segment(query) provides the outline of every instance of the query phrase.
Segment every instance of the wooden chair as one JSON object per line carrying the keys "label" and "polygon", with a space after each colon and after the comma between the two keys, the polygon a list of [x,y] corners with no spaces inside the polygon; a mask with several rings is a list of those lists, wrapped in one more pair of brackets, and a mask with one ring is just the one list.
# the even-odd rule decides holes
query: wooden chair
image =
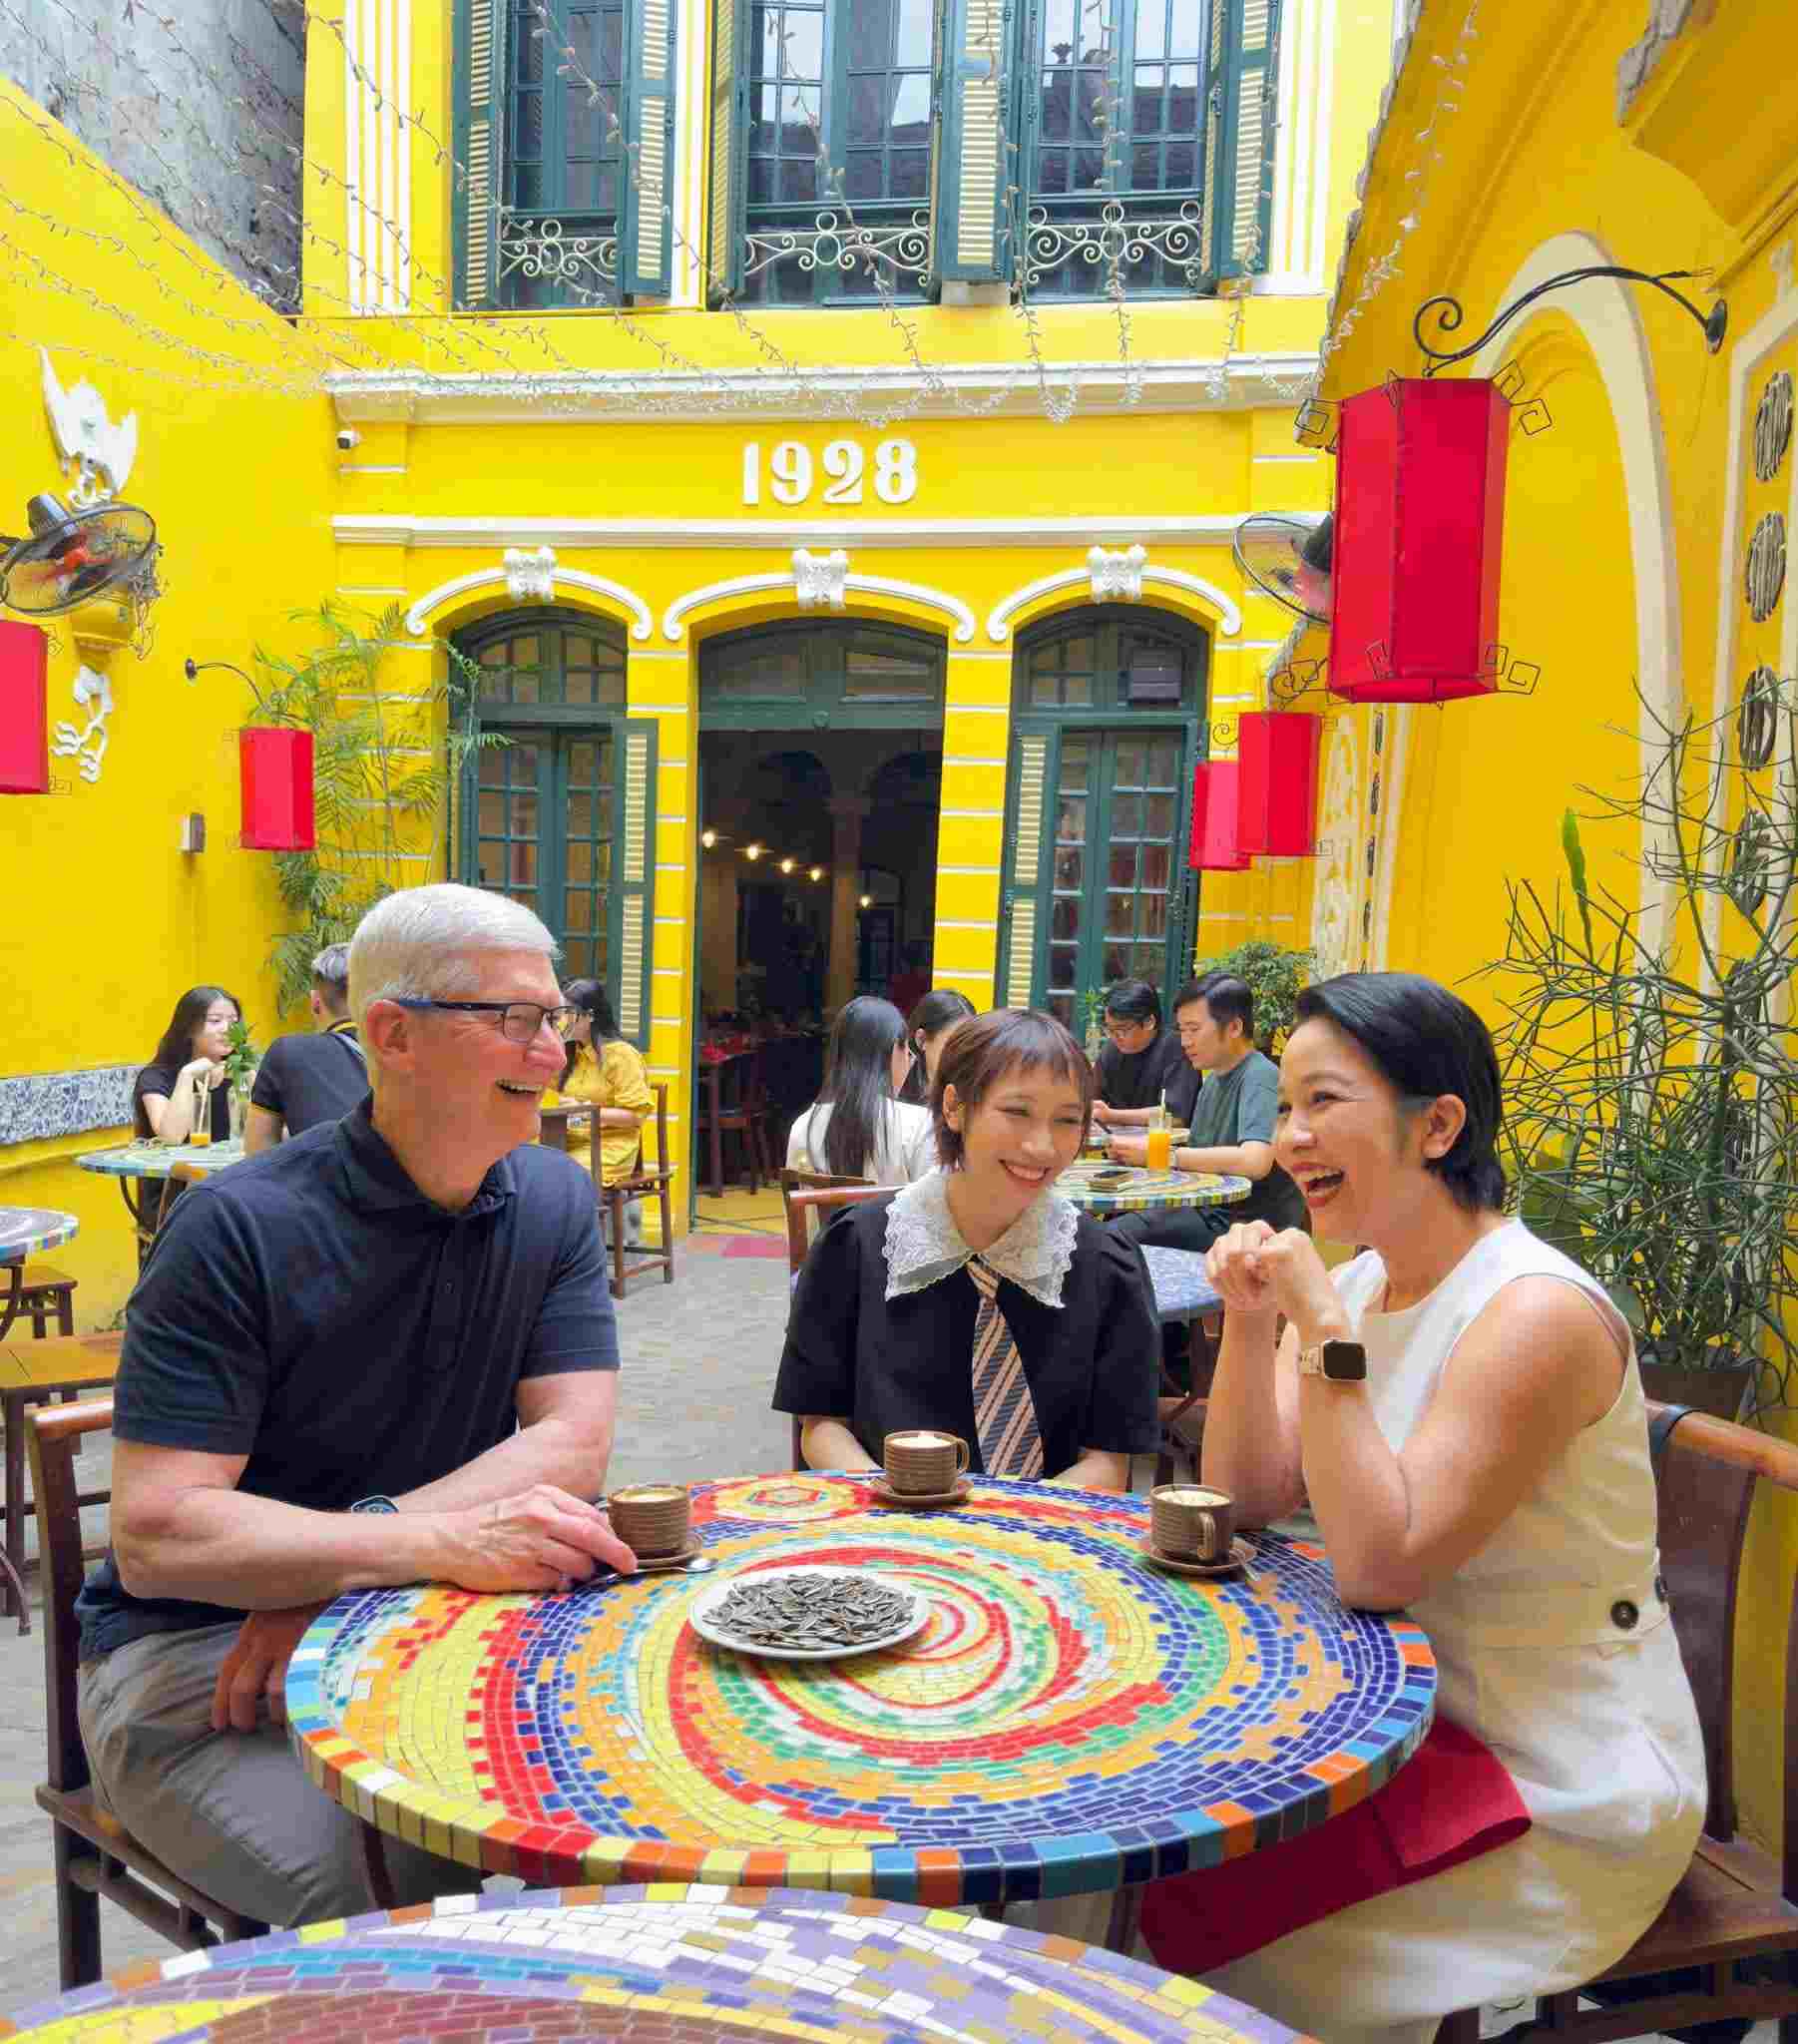
{"label": "wooden chair", "polygon": [[43,1339],[49,1336],[53,1318],[56,1332],[66,1336],[74,1333],[73,1296],[78,1280],[50,1264],[27,1264],[22,1274],[18,1317],[31,1317],[35,1338]]}
{"label": "wooden chair", "polygon": [[[674,1259],[670,1187],[675,1169],[669,1161],[665,1082],[655,1085],[659,1166],[646,1168],[641,1133],[637,1158],[629,1176],[609,1186],[602,1179],[601,1131],[596,1118],[589,1155],[598,1200],[609,1216],[610,1252],[615,1270],[610,1288],[615,1299],[625,1297],[628,1275],[661,1268],[666,1284],[674,1282]],[[653,1196],[660,1202],[661,1250],[625,1243],[625,1209],[629,1200]]]}
{"label": "wooden chair", "polygon": [[29,1422],[29,1449],[45,1557],[45,1651],[48,1741],[47,1781],[35,1790],[37,1803],[52,1818],[61,1986],[66,1992],[101,1978],[100,1897],[113,1901],[173,1944],[189,1952],[224,1941],[265,1934],[268,1926],[200,1891],[174,1873],[127,1831],[95,1798],[77,1715],[79,1632],[74,1607],[85,1573],[73,1461],[77,1439],[112,1424],[111,1398],[33,1410]]}
{"label": "wooden chair", "polygon": [[[888,1194],[895,1189],[861,1180],[810,1186],[787,1186],[786,1179],[820,1176],[782,1171],[782,1195],[786,1219],[789,1274],[795,1280],[810,1249],[809,1217],[815,1213],[825,1220],[837,1210]],[[792,1417],[792,1466],[796,1471],[807,1468],[801,1445],[802,1423],[798,1416]]]}
{"label": "wooden chair", "polygon": [[[0,1554],[0,1616],[10,1615],[16,1604],[21,1634],[30,1630],[28,1605],[23,1588],[25,1521],[34,1514],[40,1515],[40,1549],[44,1543],[39,1503],[25,1498],[27,1408],[72,1393],[111,1387],[116,1373],[124,1335],[111,1332],[77,1336],[68,1334],[0,1346],[0,1424],[4,1430],[3,1492],[0,1496],[0,1521],[3,1525],[3,1550]],[[83,1494],[77,1502],[84,1505],[108,1501],[111,1491],[102,1489]]]}
{"label": "wooden chair", "polygon": [[723,1197],[722,1137],[727,1133],[739,1136],[752,1194],[759,1192],[761,1182],[776,1176],[768,1150],[765,1124],[768,1108],[760,1052],[751,1050],[713,1063],[702,1063],[697,1076],[696,1132],[708,1139],[710,1174],[706,1189],[713,1198]]}
{"label": "wooden chair", "polygon": [[[1507,2039],[1569,2038],[1606,2044],[1725,2018],[1778,2019],[1781,2044],[1798,2044],[1798,1578],[1794,1582],[1787,1638],[1783,1757],[1783,1859],[1777,1859],[1737,1836],[1732,1731],[1736,1606],[1745,1533],[1757,1481],[1798,1492],[1798,1448],[1748,1427],[1650,1401],[1648,1409],[1657,1465],[1659,1546],[1673,1624],[1697,1704],[1709,1779],[1709,1805],[1693,1859],[1653,1925],[1593,1986],[1545,1997],[1537,2016],[1505,2033]],[[1440,2044],[1477,2044],[1478,2011],[1461,2011],[1444,2020]],[[1623,2002],[1603,1990],[1626,1981],[1648,1990]],[[1581,1994],[1608,2004],[1580,2010]],[[1756,1962],[1738,1979],[1741,1961]]]}
{"label": "wooden chair", "polygon": [[1222,1326],[1222,1313],[1207,1314],[1192,1325],[1191,1388],[1183,1391],[1162,1365],[1160,1391],[1157,1399],[1159,1431],[1153,1482],[1157,1486],[1175,1481],[1179,1465],[1185,1464],[1191,1481],[1197,1482],[1209,1393]]}

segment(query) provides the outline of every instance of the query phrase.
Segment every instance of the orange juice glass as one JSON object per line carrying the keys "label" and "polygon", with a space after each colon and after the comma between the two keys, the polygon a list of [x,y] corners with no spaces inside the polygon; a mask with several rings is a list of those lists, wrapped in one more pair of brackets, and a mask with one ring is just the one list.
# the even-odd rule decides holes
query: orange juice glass
{"label": "orange juice glass", "polygon": [[1168,1169],[1171,1163],[1172,1149],[1171,1131],[1164,1127],[1150,1127],[1145,1134],[1146,1158],[1147,1168],[1158,1171]]}
{"label": "orange juice glass", "polygon": [[210,1124],[210,1105],[208,1125],[195,1128],[191,1133],[188,1140],[191,1147],[209,1147],[213,1140]]}

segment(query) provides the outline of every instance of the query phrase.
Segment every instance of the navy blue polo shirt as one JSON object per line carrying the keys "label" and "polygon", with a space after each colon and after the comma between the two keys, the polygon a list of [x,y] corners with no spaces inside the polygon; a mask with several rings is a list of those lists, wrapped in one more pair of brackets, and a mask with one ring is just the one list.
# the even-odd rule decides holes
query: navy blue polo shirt
{"label": "navy blue polo shirt", "polygon": [[[619,1366],[616,1327],[590,1175],[559,1151],[524,1145],[493,1165],[468,1208],[452,1214],[423,1196],[372,1124],[367,1103],[339,1122],[323,1124],[190,1190],[166,1223],[131,1300],[115,1395],[115,1433],[122,1440],[247,1457],[237,1488],[307,1508],[336,1511],[371,1493],[400,1494],[457,1470],[514,1431],[518,1384],[527,1377]],[[110,1554],[82,1590],[83,1658],[107,1652],[146,1632],[180,1630],[241,1618],[241,1611],[181,1600],[141,1600],[123,1589]]]}

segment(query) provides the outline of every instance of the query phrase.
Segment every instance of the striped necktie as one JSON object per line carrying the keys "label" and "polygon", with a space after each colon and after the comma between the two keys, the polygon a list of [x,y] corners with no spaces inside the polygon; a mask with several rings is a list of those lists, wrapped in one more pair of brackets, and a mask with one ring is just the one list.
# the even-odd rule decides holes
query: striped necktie
{"label": "striped necktie", "polygon": [[1031,1478],[1041,1477],[1044,1468],[1042,1445],[1035,1408],[1021,1358],[997,1299],[999,1276],[976,1257],[965,1266],[980,1295],[972,1353],[972,1382],[976,1429],[985,1473]]}

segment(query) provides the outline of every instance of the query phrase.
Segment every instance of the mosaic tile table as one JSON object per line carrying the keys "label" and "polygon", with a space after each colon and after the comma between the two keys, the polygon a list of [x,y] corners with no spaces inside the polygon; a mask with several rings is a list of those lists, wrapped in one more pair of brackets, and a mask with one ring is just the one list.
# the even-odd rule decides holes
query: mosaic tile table
{"label": "mosaic tile table", "polygon": [[80,1155],[73,1160],[79,1170],[117,1178],[124,1202],[138,1235],[140,1264],[160,1223],[165,1190],[176,1162],[193,1167],[209,1177],[244,1158],[241,1141],[196,1146],[189,1144],[167,1146],[146,1140],[119,1147]]}
{"label": "mosaic tile table", "polygon": [[[1056,1182],[1057,1189],[1076,1205],[1098,1215],[1154,1209],[1194,1209],[1231,1205],[1249,1198],[1251,1182],[1243,1177],[1120,1167],[1097,1160],[1080,1160],[1066,1168]],[[1104,1184],[1093,1183],[1098,1174],[1115,1174],[1122,1169],[1127,1174]]]}
{"label": "mosaic tile table", "polygon": [[363,2044],[363,2040],[457,2040],[457,2044],[521,2044],[589,2038],[660,2044],[736,2044],[746,2036],[776,2034],[798,2044],[1011,2043],[1024,2036],[1086,2044],[1289,2044],[1291,2031],[1205,1987],[1076,1942],[956,1914],[843,1895],[669,1885],[460,1899],[263,1937],[149,1964],[0,2022],[0,2037],[36,2037],[44,2044]]}
{"label": "mosaic tile table", "polygon": [[1186,1319],[1222,1309],[1222,1299],[1205,1276],[1205,1258],[1202,1254],[1145,1244],[1141,1250],[1154,1291],[1157,1315],[1161,1320]]}
{"label": "mosaic tile table", "polygon": [[719,1574],[609,1578],[561,1596],[479,1596],[435,1586],[341,1598],[315,1621],[292,1658],[285,1687],[290,1734],[313,1781],[369,1822],[447,1856],[538,1882],[679,1880],[833,1889],[929,1904],[984,1904],[1092,1892],[1219,1862],[1318,1825],[1386,1781],[1423,1738],[1434,1709],[1435,1667],[1423,1632],[1409,1623],[1348,1612],[1335,1597],[1322,1549],[1263,1536],[1253,1574],[1216,1585],[1172,1578],[1142,1559],[1146,1501],[982,1477],[965,1506],[931,1515],[878,1508],[864,1478],[805,1474],[694,1485],[694,1524],[708,1558],[725,1571],[816,1561],[899,1571],[933,1598],[931,1623],[904,1648],[827,1664],[774,1663],[712,1650],[687,1627],[686,1611]]}
{"label": "mosaic tile table", "polygon": [[0,1338],[5,1336],[18,1316],[23,1300],[23,1280],[25,1261],[31,1254],[70,1243],[80,1231],[78,1218],[63,1211],[0,1206],[0,1270],[5,1273],[5,1289],[0,1291]]}

